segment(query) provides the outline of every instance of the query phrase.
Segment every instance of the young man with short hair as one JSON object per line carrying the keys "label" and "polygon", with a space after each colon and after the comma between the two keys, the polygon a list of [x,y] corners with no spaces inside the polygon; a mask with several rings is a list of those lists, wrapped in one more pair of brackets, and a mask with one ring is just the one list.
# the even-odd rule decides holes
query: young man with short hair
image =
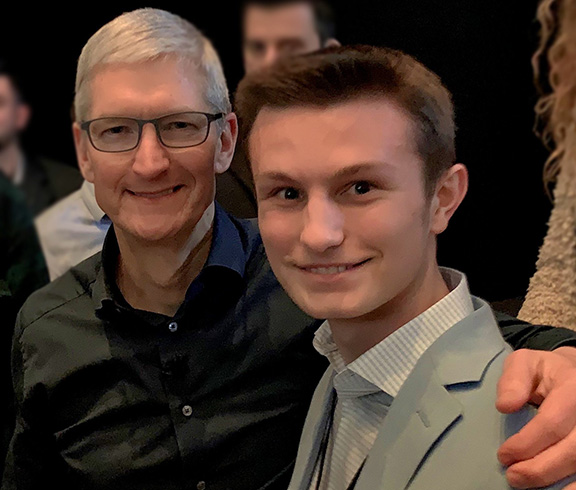
{"label": "young man with short hair", "polygon": [[436,242],[466,194],[469,179],[465,166],[456,162],[454,117],[450,94],[435,74],[411,57],[396,50],[364,46],[329,49],[287,60],[242,80],[236,94],[237,110],[245,136],[257,190],[260,230],[270,263],[283,288],[307,314],[327,321],[315,334],[314,346],[331,362],[314,395],[305,425],[290,490],[399,489],[420,490],[474,488],[510,488],[505,469],[497,459],[498,446],[527,423],[534,412],[528,409],[507,416],[496,410],[497,386],[510,347],[503,339],[488,303],[470,294],[464,273],[437,265]]}

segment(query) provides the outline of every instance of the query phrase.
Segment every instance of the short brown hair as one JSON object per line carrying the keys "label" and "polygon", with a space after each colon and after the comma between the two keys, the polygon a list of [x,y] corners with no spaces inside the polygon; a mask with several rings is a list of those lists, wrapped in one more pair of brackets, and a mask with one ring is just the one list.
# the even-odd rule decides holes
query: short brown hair
{"label": "short brown hair", "polygon": [[271,66],[247,75],[239,84],[235,95],[236,109],[239,119],[245,149],[248,155],[248,138],[259,112],[265,107],[284,108],[301,106],[326,107],[352,100],[367,98],[382,98],[392,101],[408,113],[414,122],[417,150],[424,163],[425,189],[429,197],[432,193],[436,183],[443,172],[455,163],[455,132],[454,113],[451,94],[442,83],[439,77],[410,55],[394,49],[362,45],[325,48],[311,53],[284,58]]}

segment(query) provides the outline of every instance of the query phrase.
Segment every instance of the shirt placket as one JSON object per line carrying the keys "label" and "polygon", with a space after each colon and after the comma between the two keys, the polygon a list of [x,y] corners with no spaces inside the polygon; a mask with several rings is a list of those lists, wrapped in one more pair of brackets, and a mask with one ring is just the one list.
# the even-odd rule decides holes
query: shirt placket
{"label": "shirt placket", "polygon": [[[162,375],[168,401],[176,439],[182,459],[184,489],[209,490],[203,468],[207,467],[202,460],[202,448],[205,435],[205,425],[193,394],[196,383],[191,365],[194,349],[189,347],[193,344],[190,328],[183,318],[173,318],[165,324],[163,334],[164,340],[160,346],[159,350]],[[187,344],[188,348],[184,350]]]}

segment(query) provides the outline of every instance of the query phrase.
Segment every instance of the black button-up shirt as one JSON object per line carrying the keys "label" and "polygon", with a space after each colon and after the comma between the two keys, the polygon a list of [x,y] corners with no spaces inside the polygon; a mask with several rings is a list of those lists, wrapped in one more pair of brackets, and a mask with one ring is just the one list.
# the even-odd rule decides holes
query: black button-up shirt
{"label": "black button-up shirt", "polygon": [[319,324],[301,312],[282,291],[270,269],[254,222],[233,219],[217,206],[214,225],[212,248],[204,268],[188,289],[185,300],[174,317],[132,309],[122,297],[114,282],[118,248],[112,228],[100,254],[90,258],[31,297],[20,313],[13,351],[13,370],[18,412],[15,433],[7,462],[3,489],[36,489],[55,484],[59,489],[189,489],[224,490],[285,489],[288,483],[302,427],[312,393],[327,363],[312,349],[312,334]]}

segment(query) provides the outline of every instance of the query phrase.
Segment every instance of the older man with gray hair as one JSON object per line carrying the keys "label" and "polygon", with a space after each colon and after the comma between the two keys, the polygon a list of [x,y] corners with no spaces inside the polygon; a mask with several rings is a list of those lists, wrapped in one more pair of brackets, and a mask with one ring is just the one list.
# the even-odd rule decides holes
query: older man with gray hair
{"label": "older man with gray hair", "polygon": [[[12,356],[17,418],[4,476],[3,489],[36,489],[48,484],[75,489],[223,489],[286,488],[304,418],[315,384],[325,365],[310,345],[315,322],[294,306],[277,283],[267,263],[255,223],[234,219],[214,202],[215,174],[226,170],[234,152],[237,127],[220,61],[210,42],[188,21],[160,9],[139,9],[117,17],[90,37],[79,58],[76,84],[74,136],[79,165],[86,180],[94,185],[96,201],[112,222],[101,252],[81,263],[30,298],[18,316]],[[283,441],[272,449],[271,441]]]}

